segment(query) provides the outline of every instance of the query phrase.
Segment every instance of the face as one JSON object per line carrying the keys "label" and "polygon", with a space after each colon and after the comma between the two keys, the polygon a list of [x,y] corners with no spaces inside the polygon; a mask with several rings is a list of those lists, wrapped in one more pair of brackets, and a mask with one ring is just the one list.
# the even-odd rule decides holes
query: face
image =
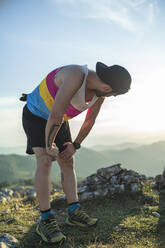
{"label": "face", "polygon": [[104,97],[116,96],[119,94],[115,93],[111,90],[109,92],[105,91],[107,92],[99,90],[95,90],[95,93],[97,97],[106,96]]}

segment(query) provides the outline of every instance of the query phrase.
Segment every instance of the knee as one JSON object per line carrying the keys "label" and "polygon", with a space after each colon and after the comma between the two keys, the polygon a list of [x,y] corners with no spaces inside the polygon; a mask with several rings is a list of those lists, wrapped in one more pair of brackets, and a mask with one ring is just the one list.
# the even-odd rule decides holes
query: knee
{"label": "knee", "polygon": [[65,170],[74,170],[74,158],[69,159],[71,160],[66,161],[62,160],[58,161],[60,167],[62,171]]}
{"label": "knee", "polygon": [[45,154],[43,155],[41,155],[37,160],[37,167],[42,170],[44,170],[44,172],[49,172],[51,168],[52,162],[52,160],[50,156]]}

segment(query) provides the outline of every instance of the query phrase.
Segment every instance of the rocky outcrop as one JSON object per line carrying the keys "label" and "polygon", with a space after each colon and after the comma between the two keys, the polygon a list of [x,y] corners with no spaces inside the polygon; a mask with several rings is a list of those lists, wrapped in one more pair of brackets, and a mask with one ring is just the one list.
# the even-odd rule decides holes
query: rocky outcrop
{"label": "rocky outcrop", "polygon": [[[115,164],[115,165],[104,168],[98,169],[97,172],[89,176],[84,180],[83,180],[81,184],[78,188],[79,200],[81,201],[95,198],[99,196],[103,196],[116,194],[123,193],[127,191],[135,193],[142,190],[143,184],[142,182],[147,179],[145,175],[142,175],[132,170],[123,169],[120,164]],[[65,199],[65,195],[60,196],[53,200],[56,202],[59,200]]]}
{"label": "rocky outcrop", "polygon": [[4,203],[14,197],[24,197],[35,198],[36,196],[36,194],[35,189],[31,188],[27,188],[26,186],[26,188],[23,186],[18,186],[10,189],[4,188],[0,190],[0,202]]}
{"label": "rocky outcrop", "polygon": [[163,173],[156,176],[154,180],[155,181],[152,187],[152,189],[160,190],[165,189],[165,169],[164,167]]}

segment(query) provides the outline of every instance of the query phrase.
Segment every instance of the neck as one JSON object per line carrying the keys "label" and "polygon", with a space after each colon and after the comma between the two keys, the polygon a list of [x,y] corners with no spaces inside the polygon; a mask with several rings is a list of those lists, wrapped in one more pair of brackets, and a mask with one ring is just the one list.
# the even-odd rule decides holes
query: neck
{"label": "neck", "polygon": [[89,69],[86,83],[86,87],[89,92],[94,92],[94,90],[98,88],[98,78],[95,72],[91,70],[90,71]]}
{"label": "neck", "polygon": [[86,102],[91,101],[92,99],[95,95],[95,89],[94,91],[95,87],[95,79],[94,81],[95,75],[94,76],[95,72],[90,70],[88,70],[88,75],[86,81],[86,85],[85,94]]}

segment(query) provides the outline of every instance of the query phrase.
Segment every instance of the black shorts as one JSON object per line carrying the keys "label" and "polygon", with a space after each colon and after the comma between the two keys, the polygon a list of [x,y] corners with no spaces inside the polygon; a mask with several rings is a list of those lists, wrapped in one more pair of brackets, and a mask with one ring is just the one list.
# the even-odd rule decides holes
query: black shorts
{"label": "black shorts", "polygon": [[[29,154],[34,154],[32,147],[40,147],[44,148],[46,147],[45,142],[45,131],[47,120],[46,120],[31,113],[27,107],[27,105],[25,105],[23,109],[22,121],[24,130],[26,134],[27,138],[27,146],[26,153]],[[57,146],[59,148],[59,152],[63,150],[63,144],[66,142],[72,142],[72,141],[69,124],[68,121],[65,121],[60,128],[60,129],[57,134],[54,142]]]}

